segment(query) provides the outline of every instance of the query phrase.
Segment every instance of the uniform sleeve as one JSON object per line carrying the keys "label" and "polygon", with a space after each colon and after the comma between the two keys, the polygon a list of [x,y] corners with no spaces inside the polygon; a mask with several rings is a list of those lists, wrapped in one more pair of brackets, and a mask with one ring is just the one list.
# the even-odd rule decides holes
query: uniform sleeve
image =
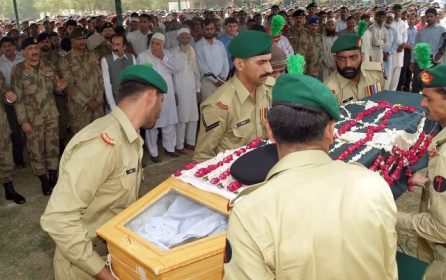
{"label": "uniform sleeve", "polygon": [[82,90],[76,85],[72,75],[69,63],[67,57],[61,57],[60,61],[59,62],[59,67],[62,77],[66,80],[68,85],[66,89],[67,92],[74,101],[79,104],[85,105],[91,100],[86,96],[84,95]]}
{"label": "uniform sleeve", "polygon": [[62,255],[71,262],[90,275],[94,276],[100,272],[104,266],[104,260],[93,249],[92,243],[88,236],[88,230],[83,224],[81,220],[84,210],[88,208],[98,189],[105,181],[113,171],[113,166],[120,163],[115,157],[113,151],[117,147],[111,147],[102,143],[99,145],[94,142],[76,146],[64,153],[59,171],[59,179],[44,213],[41,218],[41,225],[44,231],[46,231],[55,242]]}
{"label": "uniform sleeve", "polygon": [[224,265],[224,280],[233,280],[254,279],[258,280],[267,279],[275,279],[275,275],[268,266],[265,265],[265,260],[258,247],[255,243],[251,236],[242,223],[235,209],[234,209],[230,216],[228,226],[227,239],[228,241],[226,245],[227,246],[225,255],[226,262]]}
{"label": "uniform sleeve", "polygon": [[17,117],[18,122],[20,125],[28,121],[26,115],[26,111],[25,106],[23,102],[23,82],[20,76],[20,72],[19,65],[15,65],[12,69],[11,80],[11,84],[12,90],[16,93],[17,97],[16,101],[14,105]]}
{"label": "uniform sleeve", "polygon": [[201,113],[200,131],[198,136],[197,143],[193,159],[196,160],[204,160],[212,158],[216,156],[217,152],[217,148],[221,139],[225,132],[226,128],[226,115],[226,111],[218,107],[211,104],[206,104],[202,106]]}
{"label": "uniform sleeve", "polygon": [[424,212],[416,214],[412,214],[401,212],[398,213],[397,228],[406,230],[432,242],[442,243],[446,243],[446,178],[446,155],[441,154],[437,160],[437,164],[428,170],[431,181],[429,188],[430,195],[428,212]]}

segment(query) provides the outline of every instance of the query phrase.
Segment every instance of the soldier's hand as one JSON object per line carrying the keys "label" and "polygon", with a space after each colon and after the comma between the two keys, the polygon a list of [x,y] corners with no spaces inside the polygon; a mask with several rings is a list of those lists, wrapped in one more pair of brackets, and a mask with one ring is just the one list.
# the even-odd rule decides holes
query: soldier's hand
{"label": "soldier's hand", "polygon": [[94,111],[98,110],[101,104],[95,100],[90,100],[87,104],[87,106],[90,111]]}
{"label": "soldier's hand", "polygon": [[33,127],[27,122],[26,122],[21,125],[22,129],[25,134],[29,134],[33,132]]}
{"label": "soldier's hand", "polygon": [[12,91],[7,91],[5,95],[5,99],[7,103],[11,104],[15,102],[17,98],[17,95]]}
{"label": "soldier's hand", "polygon": [[419,173],[418,173],[413,174],[413,175],[408,182],[409,185],[415,186],[424,187],[428,181],[428,178],[425,176]]}
{"label": "soldier's hand", "polygon": [[104,267],[95,277],[96,279],[101,280],[117,280],[111,273],[108,267]]}
{"label": "soldier's hand", "polygon": [[67,87],[67,81],[63,79],[57,81],[57,86],[56,91],[61,92]]}

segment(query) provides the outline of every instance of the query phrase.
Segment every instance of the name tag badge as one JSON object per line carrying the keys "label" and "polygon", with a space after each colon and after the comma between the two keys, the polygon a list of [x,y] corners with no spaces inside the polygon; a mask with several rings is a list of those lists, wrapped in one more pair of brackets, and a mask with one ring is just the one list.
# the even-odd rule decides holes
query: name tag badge
{"label": "name tag badge", "polygon": [[136,172],[136,168],[133,168],[126,170],[126,175],[129,175]]}
{"label": "name tag badge", "polygon": [[344,104],[348,102],[353,100],[353,97],[350,97],[350,98],[343,100],[342,103]]}
{"label": "name tag badge", "polygon": [[236,123],[236,127],[238,128],[249,123],[250,123],[250,119],[247,119],[238,123]]}

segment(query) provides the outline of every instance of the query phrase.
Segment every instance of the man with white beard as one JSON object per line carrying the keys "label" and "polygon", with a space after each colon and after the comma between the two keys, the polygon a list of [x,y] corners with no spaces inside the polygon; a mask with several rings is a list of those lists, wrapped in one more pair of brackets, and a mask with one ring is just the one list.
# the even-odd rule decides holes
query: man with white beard
{"label": "man with white beard", "polygon": [[181,28],[178,32],[178,46],[173,48],[172,51],[177,70],[173,76],[177,101],[178,119],[178,123],[176,127],[177,138],[176,141],[176,148],[179,153],[186,154],[185,148],[194,149],[196,141],[196,137],[198,117],[198,106],[197,97],[199,94],[201,85],[200,82],[200,74],[194,49],[190,44],[191,40],[190,30],[187,28]]}
{"label": "man with white beard", "polygon": [[329,75],[335,71],[335,67],[334,62],[333,55],[331,52],[331,48],[335,40],[338,38],[336,30],[336,25],[334,20],[331,19],[326,21],[324,33],[322,34],[322,38],[324,46],[324,52],[322,56],[322,80],[323,80],[327,79]]}
{"label": "man with white beard", "polygon": [[137,64],[150,65],[164,78],[168,86],[168,90],[163,100],[160,116],[156,123],[155,127],[146,131],[145,140],[150,154],[151,160],[155,163],[160,163],[161,159],[159,155],[157,144],[158,134],[158,128],[161,128],[162,134],[162,146],[164,147],[166,154],[172,157],[178,157],[178,153],[175,152],[176,136],[175,126],[178,122],[177,109],[175,103],[174,88],[173,86],[172,75],[175,71],[174,60],[172,55],[169,51],[164,49],[165,37],[162,33],[154,33],[150,41],[148,50],[141,52],[137,58]]}

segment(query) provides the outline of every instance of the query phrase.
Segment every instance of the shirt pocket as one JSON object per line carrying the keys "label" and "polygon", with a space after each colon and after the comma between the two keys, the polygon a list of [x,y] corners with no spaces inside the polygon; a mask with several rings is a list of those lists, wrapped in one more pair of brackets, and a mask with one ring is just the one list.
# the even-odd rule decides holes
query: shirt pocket
{"label": "shirt pocket", "polygon": [[119,177],[121,187],[126,190],[130,190],[136,188],[137,182],[137,173],[135,168],[135,170],[133,173],[126,175],[128,174],[123,175]]}
{"label": "shirt pocket", "polygon": [[232,130],[233,135],[237,138],[246,139],[250,138],[254,130],[253,125],[250,119],[247,119],[236,123],[234,128]]}

